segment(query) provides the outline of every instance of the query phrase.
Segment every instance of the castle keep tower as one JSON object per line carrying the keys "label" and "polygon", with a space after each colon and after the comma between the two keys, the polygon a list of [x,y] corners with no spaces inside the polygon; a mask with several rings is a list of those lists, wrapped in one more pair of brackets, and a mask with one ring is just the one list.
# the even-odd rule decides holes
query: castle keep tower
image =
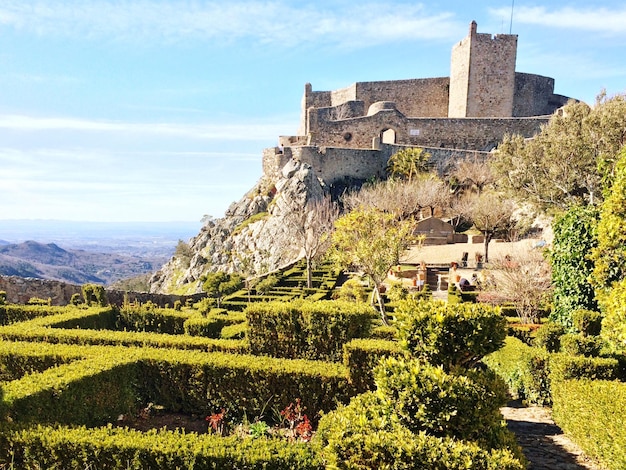
{"label": "castle keep tower", "polygon": [[513,117],[515,86],[515,71],[517,40],[517,35],[499,34],[501,35],[477,34],[477,25],[474,20],[470,25],[469,35],[452,48],[448,117],[452,118],[467,117]]}

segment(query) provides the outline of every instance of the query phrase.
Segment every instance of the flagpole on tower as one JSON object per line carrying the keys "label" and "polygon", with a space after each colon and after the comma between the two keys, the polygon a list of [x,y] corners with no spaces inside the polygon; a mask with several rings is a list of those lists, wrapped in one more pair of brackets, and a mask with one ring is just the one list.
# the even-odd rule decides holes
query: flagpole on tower
{"label": "flagpole on tower", "polygon": [[512,34],[513,15],[514,5],[514,0],[512,0],[511,12],[510,23],[510,29],[509,34]]}

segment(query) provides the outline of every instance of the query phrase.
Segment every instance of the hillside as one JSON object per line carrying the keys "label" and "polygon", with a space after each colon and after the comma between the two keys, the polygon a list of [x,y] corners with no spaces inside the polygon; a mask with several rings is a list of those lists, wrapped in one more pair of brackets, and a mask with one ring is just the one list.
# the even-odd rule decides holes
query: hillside
{"label": "hillside", "polygon": [[74,284],[93,283],[110,284],[119,280],[154,271],[167,260],[167,256],[139,256],[122,254],[106,253],[74,249],[64,249],[53,243],[46,244],[33,241],[28,241],[21,243],[0,245],[0,275],[38,278],[63,281]]}

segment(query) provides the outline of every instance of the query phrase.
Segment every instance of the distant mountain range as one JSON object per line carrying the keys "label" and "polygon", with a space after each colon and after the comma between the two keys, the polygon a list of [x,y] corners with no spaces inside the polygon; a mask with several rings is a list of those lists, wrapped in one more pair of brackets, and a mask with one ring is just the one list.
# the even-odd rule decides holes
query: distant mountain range
{"label": "distant mountain range", "polygon": [[110,253],[100,253],[82,250],[64,249],[53,243],[45,244],[33,241],[27,241],[19,244],[5,244],[0,247],[0,275],[7,275],[58,280],[74,284],[95,283],[110,284],[116,281],[156,271],[168,260],[169,256],[139,256]]}

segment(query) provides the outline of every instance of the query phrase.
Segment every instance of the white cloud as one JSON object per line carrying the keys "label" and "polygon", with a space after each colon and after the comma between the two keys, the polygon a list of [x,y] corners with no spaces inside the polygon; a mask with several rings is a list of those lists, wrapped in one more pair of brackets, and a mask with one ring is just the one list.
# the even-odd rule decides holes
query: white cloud
{"label": "white cloud", "polygon": [[[541,7],[519,7],[514,9],[513,23],[520,23],[538,25],[554,28],[572,29],[580,31],[588,31],[614,35],[626,35],[626,6],[613,9],[591,6],[587,8],[577,9],[570,7],[565,7],[558,9],[540,6]],[[510,9],[491,9],[492,14],[497,17],[507,17],[511,13]]]}
{"label": "white cloud", "polygon": [[0,26],[45,36],[49,35],[88,38],[103,38],[129,41],[146,39],[170,42],[192,39],[218,40],[227,42],[243,38],[264,43],[292,45],[313,41],[340,46],[357,47],[418,39],[456,38],[459,26],[451,13],[428,13],[422,4],[395,4],[381,1],[368,2],[360,5],[348,2],[325,9],[323,3],[312,7],[295,2],[262,0],[223,2],[170,2],[143,0],[120,2],[109,0],[70,1],[28,0],[9,0],[0,5]]}
{"label": "white cloud", "polygon": [[190,139],[209,140],[235,140],[239,141],[272,139],[293,127],[293,122],[275,122],[269,119],[262,122],[225,123],[221,124],[210,123],[202,124],[154,123],[142,123],[96,120],[60,117],[36,117],[24,115],[0,115],[0,129],[16,131],[65,131],[118,133],[182,137]]}

